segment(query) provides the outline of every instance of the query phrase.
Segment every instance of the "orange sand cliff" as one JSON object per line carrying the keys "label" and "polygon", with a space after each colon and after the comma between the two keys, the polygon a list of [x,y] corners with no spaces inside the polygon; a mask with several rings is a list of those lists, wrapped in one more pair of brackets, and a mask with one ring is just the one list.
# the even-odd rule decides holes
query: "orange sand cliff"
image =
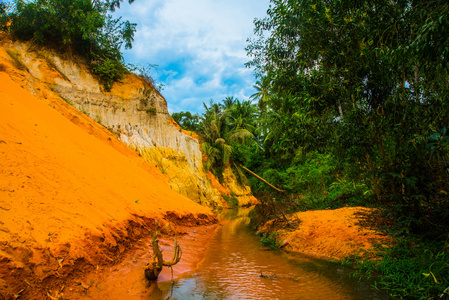
{"label": "orange sand cliff", "polygon": [[[169,188],[165,178],[158,170],[135,155],[124,155],[116,149],[124,149],[120,142],[110,137],[105,141],[87,133],[58,112],[14,82],[8,74],[0,71],[0,285],[0,296],[11,298],[15,295],[47,298],[44,291],[61,287],[67,278],[100,265],[116,262],[133,241],[149,235],[156,219],[164,219],[168,222],[196,225],[210,223],[216,220],[211,211],[176,193]],[[80,118],[75,115],[71,118],[76,123],[80,123]]]}

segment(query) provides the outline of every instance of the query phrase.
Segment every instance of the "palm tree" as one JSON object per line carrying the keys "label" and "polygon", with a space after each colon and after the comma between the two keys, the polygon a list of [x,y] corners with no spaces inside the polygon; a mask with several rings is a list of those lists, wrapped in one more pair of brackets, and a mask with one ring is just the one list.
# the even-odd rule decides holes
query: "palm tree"
{"label": "palm tree", "polygon": [[[231,145],[234,143],[245,143],[254,142],[254,135],[247,129],[254,127],[256,112],[255,106],[248,100],[241,103],[237,98],[229,109],[220,104],[216,104],[212,100],[209,107],[203,103],[206,110],[202,118],[202,125],[200,133],[202,140],[201,148],[207,159],[204,165],[206,172],[210,170],[216,175],[222,175],[217,173],[222,170],[229,167],[234,166],[235,174],[238,181],[242,183],[246,181],[246,178],[242,171],[242,169],[263,182],[272,188],[281,192],[283,191],[273,186],[243,166],[232,161],[231,156],[233,149]],[[232,127],[227,121],[233,120]]]}
{"label": "palm tree", "polygon": [[229,96],[224,99],[223,100],[224,107],[225,109],[229,109],[232,108],[232,107],[238,99],[236,99],[232,96]]}
{"label": "palm tree", "polygon": [[252,86],[256,89],[256,93],[255,93],[250,96],[251,101],[252,100],[258,101],[258,104],[260,111],[265,111],[267,102],[268,102],[269,96],[270,81],[268,77],[266,77],[266,76],[261,78],[261,80],[256,81],[256,83]]}
{"label": "palm tree", "polygon": [[227,122],[229,111],[222,106],[211,101],[209,107],[205,104],[206,111],[203,115],[202,120],[202,127],[200,133],[203,141],[201,145],[202,150],[208,157],[205,166],[206,170],[228,166],[231,164],[230,160],[232,152],[232,147],[230,144],[235,141],[244,142],[249,138],[253,137],[252,133],[244,128],[229,129]]}
{"label": "palm tree", "polygon": [[244,101],[240,102],[237,98],[233,106],[230,108],[228,120],[229,124],[232,129],[240,129],[238,128],[246,129],[254,134],[256,130],[257,125],[256,120],[258,113],[257,108],[253,105],[251,100]]}

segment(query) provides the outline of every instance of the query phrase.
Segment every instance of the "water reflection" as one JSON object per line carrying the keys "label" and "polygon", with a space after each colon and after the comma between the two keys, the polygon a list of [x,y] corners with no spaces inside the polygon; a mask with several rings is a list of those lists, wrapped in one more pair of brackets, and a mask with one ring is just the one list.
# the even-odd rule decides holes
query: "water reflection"
{"label": "water reflection", "polygon": [[231,211],[224,219],[222,227],[217,230],[216,235],[210,243],[204,260],[197,271],[187,278],[181,279],[174,283],[169,282],[161,283],[151,292],[147,299],[313,299],[389,299],[386,295],[375,290],[370,286],[370,282],[360,280],[347,276],[350,270],[339,265],[320,260],[315,260],[281,251],[272,251],[260,245],[258,237],[248,229],[249,218],[247,217],[248,209],[237,211]]}

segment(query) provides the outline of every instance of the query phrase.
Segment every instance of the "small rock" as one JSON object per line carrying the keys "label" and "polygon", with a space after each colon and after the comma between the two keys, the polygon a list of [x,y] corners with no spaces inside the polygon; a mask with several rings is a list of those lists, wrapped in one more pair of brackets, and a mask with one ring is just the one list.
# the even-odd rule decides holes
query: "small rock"
{"label": "small rock", "polygon": [[82,287],[87,290],[88,288],[89,290],[90,286],[81,281],[79,282]]}
{"label": "small rock", "polygon": [[7,227],[3,226],[0,226],[0,231],[7,233],[10,233],[10,231]]}
{"label": "small rock", "polygon": [[2,209],[8,211],[12,209],[12,208],[11,204],[4,202],[0,202],[0,209]]}

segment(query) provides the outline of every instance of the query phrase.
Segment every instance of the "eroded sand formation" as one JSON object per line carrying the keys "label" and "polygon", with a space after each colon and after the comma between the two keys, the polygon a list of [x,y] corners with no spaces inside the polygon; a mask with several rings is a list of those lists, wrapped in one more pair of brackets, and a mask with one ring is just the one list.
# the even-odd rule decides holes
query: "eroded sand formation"
{"label": "eroded sand formation", "polygon": [[209,209],[177,193],[170,188],[167,177],[120,141],[110,132],[65,102],[46,85],[23,70],[18,70],[2,47],[0,54],[0,249],[0,290],[3,297],[12,298],[16,295],[47,298],[48,290],[58,290],[73,278],[91,270],[119,262],[123,254],[138,240],[150,236],[157,218],[162,224],[199,226],[216,222],[215,216]]}
{"label": "eroded sand formation", "polygon": [[[62,59],[44,49],[35,49],[27,44],[13,43],[4,33],[0,38],[0,282],[0,298],[13,299],[19,296],[37,299],[57,298],[64,294],[74,299],[91,291],[89,281],[123,263],[126,258],[134,254],[148,258],[148,242],[155,227],[155,220],[159,220],[162,233],[172,237],[176,232],[183,249],[182,273],[194,268],[205,251],[206,243],[213,233],[217,219],[208,207],[220,207],[225,205],[220,195],[233,193],[244,206],[256,202],[249,189],[235,185],[231,174],[226,174],[227,186],[223,187],[211,174],[202,174],[201,155],[197,150],[198,142],[194,134],[184,132],[174,124],[166,111],[165,101],[156,91],[145,101],[141,101],[142,82],[132,75],[116,86],[111,93],[102,93],[98,83],[80,64],[68,63],[69,58]],[[296,217],[302,220],[297,231],[288,231],[269,223],[263,228],[279,230],[279,239],[286,249],[337,258],[371,246],[377,236],[371,231],[365,231],[355,226],[355,209],[348,208],[334,213],[330,211],[302,213]],[[202,237],[192,235],[193,231],[203,232]],[[152,116],[151,106],[161,115]],[[17,56],[20,61],[13,61],[11,53]],[[145,139],[152,131],[156,133],[152,138]],[[133,264],[125,260],[126,266]]]}

